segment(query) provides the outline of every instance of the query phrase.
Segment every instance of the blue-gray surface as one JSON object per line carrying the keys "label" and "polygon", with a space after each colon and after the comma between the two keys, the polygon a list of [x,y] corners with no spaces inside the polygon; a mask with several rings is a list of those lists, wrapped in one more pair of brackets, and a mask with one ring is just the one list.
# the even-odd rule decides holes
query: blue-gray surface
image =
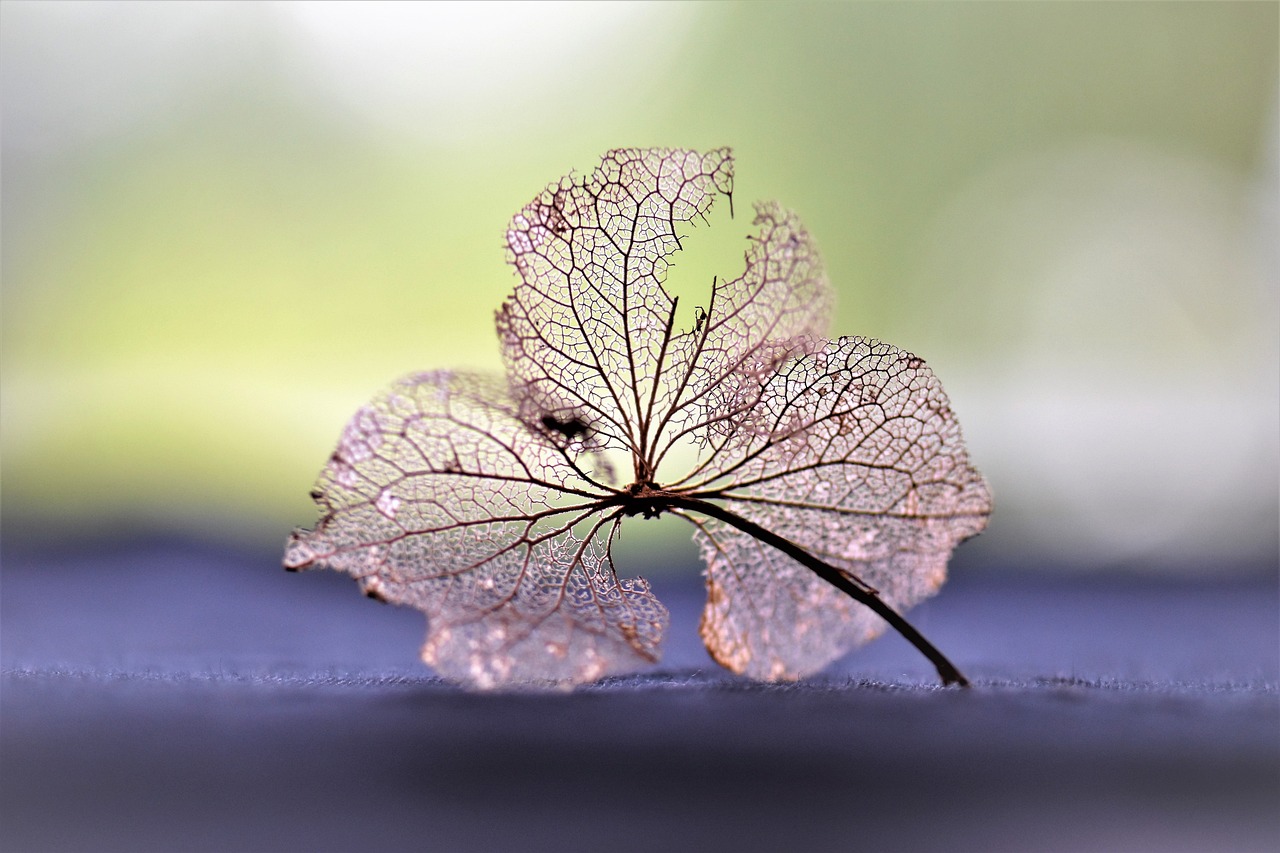
{"label": "blue-gray surface", "polygon": [[938,689],[929,665],[898,637],[884,639],[842,661],[820,680],[786,687],[757,686],[720,673],[695,639],[700,590],[691,582],[654,585],[674,613],[665,662],[653,671],[564,694],[471,695],[438,682],[415,658],[423,627],[418,614],[364,600],[345,578],[325,573],[288,576],[270,554],[248,555],[182,544],[151,543],[73,550],[9,549],[0,578],[0,842],[5,850],[782,850],[1275,850],[1280,841],[1280,609],[1272,572],[1224,583],[1032,576],[961,570],[938,599],[913,612],[913,621],[975,681],[973,690]]}

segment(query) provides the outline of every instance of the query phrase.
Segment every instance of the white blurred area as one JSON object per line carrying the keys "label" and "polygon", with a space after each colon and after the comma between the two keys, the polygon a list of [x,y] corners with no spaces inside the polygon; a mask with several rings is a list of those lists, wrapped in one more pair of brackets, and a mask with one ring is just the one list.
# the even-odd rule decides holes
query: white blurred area
{"label": "white blurred area", "polygon": [[[843,6],[859,27],[914,38],[916,15],[941,20],[929,39],[867,60],[856,48],[820,57],[782,51],[784,33],[752,31],[750,4],[630,3],[137,3],[5,1],[0,7],[3,101],[3,431],[6,515],[81,525],[87,514],[137,506],[133,519],[259,516],[273,532],[308,520],[307,487],[354,404],[402,371],[497,360],[490,317],[508,281],[497,236],[511,202],[475,192],[473,174],[521,197],[614,144],[730,144],[739,149],[739,173],[805,215],[835,270],[859,257],[847,224],[872,222],[903,263],[876,271],[890,278],[892,343],[917,352],[938,370],[997,500],[993,524],[976,547],[989,554],[1084,567],[1194,565],[1201,570],[1276,559],[1280,536],[1280,295],[1276,100],[1273,92],[1256,174],[1219,149],[1125,126],[1127,101],[1088,111],[1107,91],[1080,92],[1078,127],[1068,110],[1018,145],[991,143],[975,113],[988,105],[982,60],[994,35],[983,21],[965,25],[966,3]],[[308,289],[312,268],[256,244],[268,273],[246,285],[243,266],[210,271],[207,280],[110,278],[114,255],[99,264],[105,283],[40,272],[93,237],[98,210],[129,210],[101,199],[134,191],[136,160],[178,164],[194,144],[225,131],[228,176],[238,180],[237,158],[263,156],[265,172],[311,176],[284,143],[262,155],[254,146],[271,122],[297,122],[280,139],[324,148],[326,130],[350,148],[319,164],[294,209],[351,219],[353,245],[407,266],[340,280],[362,300],[346,311],[333,284]],[[897,134],[936,124],[964,131],[909,141],[924,179],[898,209],[933,211],[924,223],[859,207],[887,168],[871,154],[904,149]],[[82,295],[162,302],[192,305],[118,322],[104,344],[49,344],[72,317],[97,317]],[[359,171],[384,156],[393,177],[408,162],[426,163],[408,200],[383,187],[360,196],[347,184],[326,195],[332,161]],[[315,227],[280,242],[340,255],[346,232]],[[826,91],[837,82],[886,106],[879,125]],[[116,247],[144,272],[149,240],[178,240],[160,224],[136,228],[139,245]],[[939,102],[950,63],[980,69],[960,86],[974,102]],[[255,213],[236,196],[207,214],[212,228]],[[1139,89],[1171,61],[1157,44],[1129,86]],[[729,63],[762,69],[741,92],[714,71]],[[290,315],[277,332],[242,317],[262,306]],[[197,207],[203,186],[180,183],[162,202]],[[246,230],[266,237],[302,225],[265,216]],[[278,285],[270,299],[229,305],[220,275],[253,298]],[[408,318],[399,314],[404,277],[424,282]],[[191,316],[197,321],[166,338],[154,326]],[[1010,103],[1039,105],[1033,92],[1015,91]],[[1037,78],[1061,85],[1056,66],[1043,66]],[[837,278],[842,304],[860,299]],[[837,334],[881,333],[845,324]],[[881,69],[891,52],[906,68]]]}
{"label": "white blurred area", "polygon": [[[1280,298],[1277,279],[1278,248],[1276,139],[1271,137],[1269,173],[1252,183],[1193,153],[1173,154],[1123,139],[1089,139],[999,163],[968,181],[939,215],[914,289],[934,360],[948,364],[947,384],[976,456],[993,484],[999,510],[993,529],[1029,550],[1093,564],[1144,563],[1158,557],[1164,565],[1273,558],[1276,526],[1280,436]],[[946,324],[967,329],[966,336],[947,334]]]}
{"label": "white blurred area", "polygon": [[[696,4],[533,2],[391,2],[387,0],[237,3],[195,0],[182,3],[10,0],[3,3],[5,144],[27,151],[58,149],[74,143],[126,134],[172,117],[166,114],[231,79],[281,74],[293,78],[298,92],[346,114],[342,121],[373,124],[438,142],[458,142],[489,132],[517,133],[589,111],[617,109],[649,96],[673,55],[684,49],[700,12]],[[633,83],[624,91],[604,91],[620,73]],[[656,73],[634,73],[638,61]]]}
{"label": "white blurred area", "polygon": [[[340,100],[344,107],[382,127],[440,143],[462,142],[485,133],[514,133],[558,119],[569,125],[584,114],[623,107],[637,99],[658,96],[653,90],[674,55],[684,48],[697,12],[696,4],[623,2],[451,2],[407,3],[378,0],[366,2],[279,3],[275,8],[291,33],[298,37],[304,66],[324,93]],[[608,83],[621,71],[632,80],[625,90],[609,90]]]}

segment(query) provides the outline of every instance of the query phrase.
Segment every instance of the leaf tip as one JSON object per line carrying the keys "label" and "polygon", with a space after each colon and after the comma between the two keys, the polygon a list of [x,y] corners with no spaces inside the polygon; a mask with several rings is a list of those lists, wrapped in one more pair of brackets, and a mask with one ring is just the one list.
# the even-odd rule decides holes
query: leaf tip
{"label": "leaf tip", "polygon": [[312,532],[300,528],[292,532],[287,540],[285,553],[282,563],[284,570],[292,572],[301,571],[308,568],[314,563],[316,555],[312,548],[303,539]]}

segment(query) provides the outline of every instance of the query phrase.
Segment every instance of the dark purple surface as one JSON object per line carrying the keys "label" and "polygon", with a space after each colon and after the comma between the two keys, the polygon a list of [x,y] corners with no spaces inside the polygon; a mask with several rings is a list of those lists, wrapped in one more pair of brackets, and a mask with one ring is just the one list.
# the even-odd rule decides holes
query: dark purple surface
{"label": "dark purple surface", "polygon": [[179,543],[152,543],[83,549],[9,549],[0,576],[0,840],[4,850],[769,850],[1270,850],[1280,844],[1280,612],[1274,573],[1217,583],[1135,578],[1049,577],[960,570],[938,599],[912,612],[912,620],[976,682],[970,691],[938,689],[929,664],[899,638],[887,637],[841,662],[821,679],[782,688],[735,680],[710,663],[697,639],[698,584],[659,579],[654,588],[674,612],[666,660],[652,671],[563,694],[470,695],[440,682],[415,658],[424,630],[420,615],[363,599],[349,580],[326,573],[290,575],[278,569],[275,554],[250,555]]}

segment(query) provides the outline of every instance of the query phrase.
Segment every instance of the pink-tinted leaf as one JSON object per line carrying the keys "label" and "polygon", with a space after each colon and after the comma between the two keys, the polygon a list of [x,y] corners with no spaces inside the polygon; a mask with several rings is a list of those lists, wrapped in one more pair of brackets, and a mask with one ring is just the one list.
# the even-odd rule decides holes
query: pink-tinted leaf
{"label": "pink-tinted leaf", "polygon": [[[733,188],[729,151],[629,150],[610,151],[589,179],[563,178],[523,209],[508,230],[508,250],[520,280],[496,318],[509,381],[441,373],[405,378],[354,416],[313,493],[323,513],[315,530],[294,532],[284,562],[292,569],[325,566],[350,573],[375,597],[420,608],[429,618],[423,657],[444,675],[478,687],[578,683],[655,660],[667,614],[642,580],[619,580],[609,552],[618,525],[624,518],[673,512],[693,522],[707,566],[708,603],[701,630],[712,657],[732,670],[770,681],[805,676],[882,630],[885,619],[934,662],[944,683],[965,683],[962,674],[897,613],[938,589],[954,545],[982,530],[991,506],[984,482],[970,464],[942,387],[919,359],[892,347],[858,338],[825,339],[832,296],[814,242],[795,216],[772,203],[759,204],[742,276],[713,284],[692,328],[676,329],[676,303],[661,283],[678,241],[677,225],[705,214],[715,197]],[[631,478],[609,467],[606,452],[629,455]],[[683,445],[698,452],[684,471],[672,471]]]}

